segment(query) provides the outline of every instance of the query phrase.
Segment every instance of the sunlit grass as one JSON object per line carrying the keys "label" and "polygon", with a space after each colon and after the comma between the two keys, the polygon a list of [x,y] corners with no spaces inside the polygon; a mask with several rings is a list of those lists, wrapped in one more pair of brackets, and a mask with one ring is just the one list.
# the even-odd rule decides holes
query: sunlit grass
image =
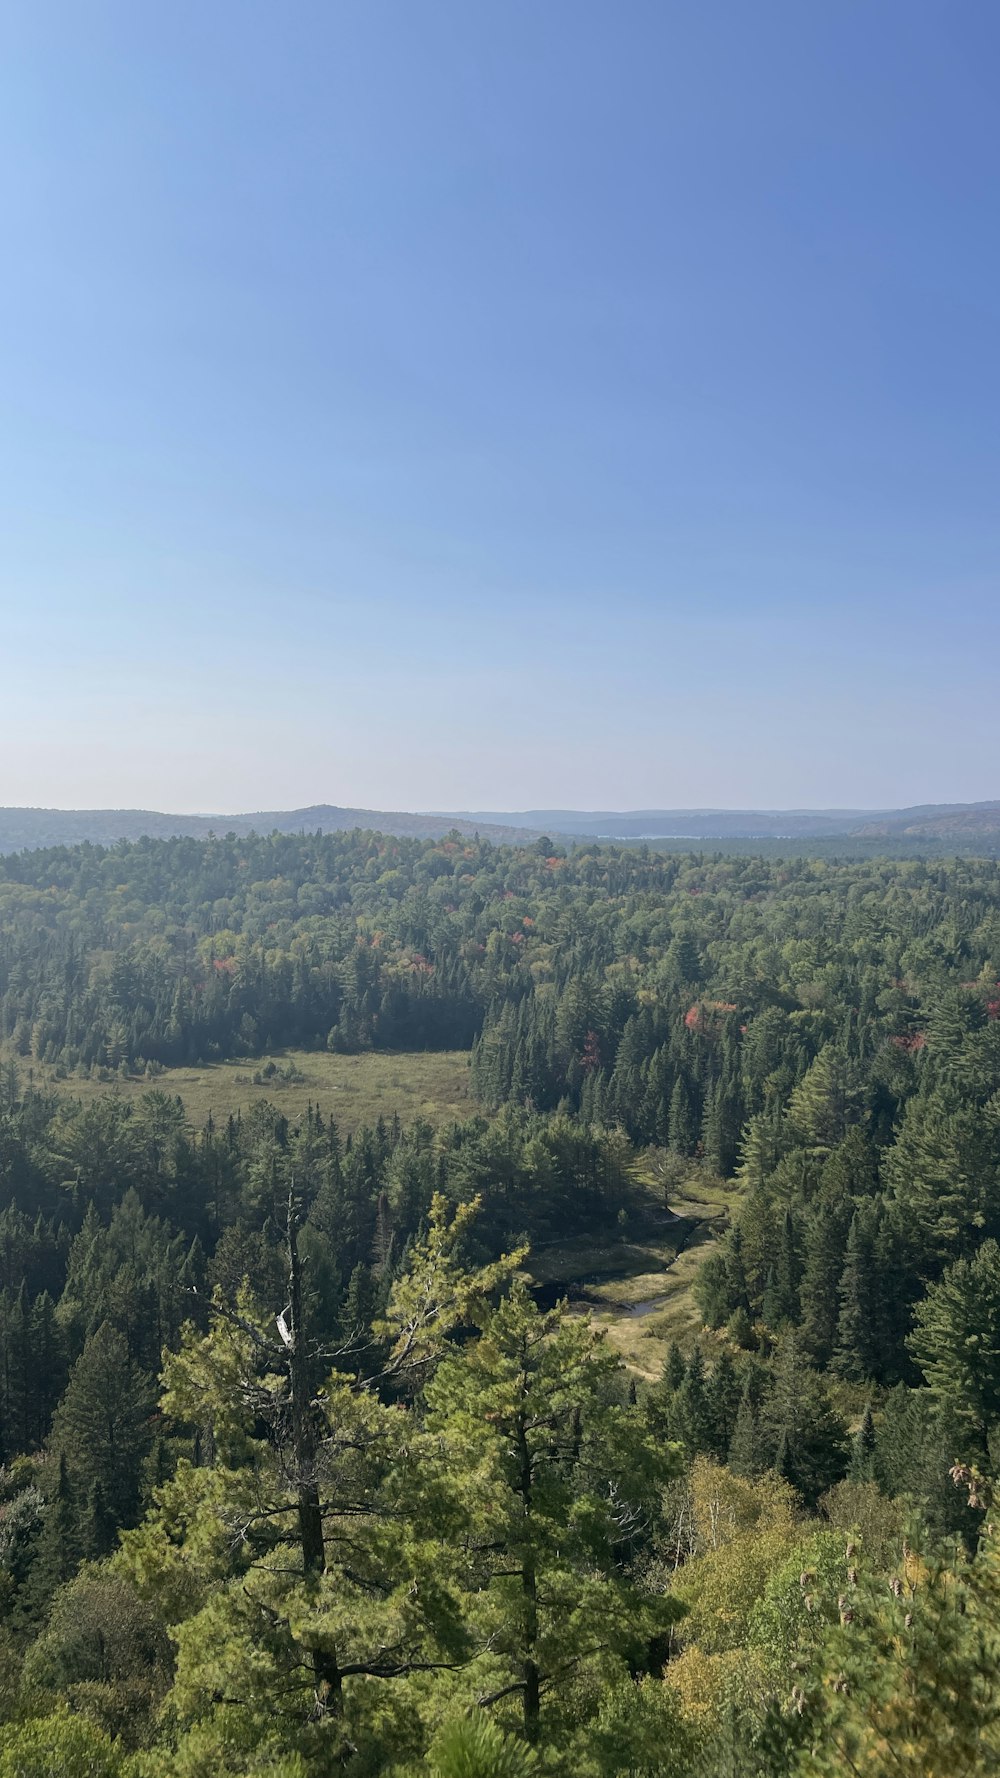
{"label": "sunlit grass", "polygon": [[[71,1074],[60,1077],[57,1070],[18,1058],[21,1079],[88,1101],[99,1095],[113,1093],[132,1098],[154,1089],[180,1095],[192,1124],[199,1128],[211,1113],[216,1121],[265,1099],[277,1105],[294,1121],[301,1119],[310,1103],[331,1116],[345,1133],[397,1115],[404,1124],[425,1119],[435,1127],[472,1115],[476,1108],[470,1097],[468,1055],[465,1051],[391,1053],[377,1052],[349,1055],[295,1049],[275,1052],[273,1056],[169,1068],[151,1079],[114,1077],[106,1081]],[[255,1085],[253,1076],[262,1076],[270,1059],[279,1071]],[[280,1074],[290,1066],[295,1078],[286,1081]]]}

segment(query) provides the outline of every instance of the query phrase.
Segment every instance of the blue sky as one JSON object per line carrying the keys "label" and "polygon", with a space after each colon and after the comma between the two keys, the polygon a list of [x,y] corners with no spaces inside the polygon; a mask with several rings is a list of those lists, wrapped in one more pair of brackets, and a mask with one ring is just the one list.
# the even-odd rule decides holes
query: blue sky
{"label": "blue sky", "polygon": [[0,802],[235,811],[329,801],[378,807],[874,805],[1000,796],[1000,294],[1000,133],[995,126],[1000,13],[993,1],[689,0],[380,0],[39,3],[6,8],[0,24],[0,607]]}

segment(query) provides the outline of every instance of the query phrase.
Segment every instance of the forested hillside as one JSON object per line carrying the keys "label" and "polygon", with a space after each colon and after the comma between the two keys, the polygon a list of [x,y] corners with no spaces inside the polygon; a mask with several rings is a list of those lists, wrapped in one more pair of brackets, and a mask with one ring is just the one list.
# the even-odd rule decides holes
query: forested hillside
{"label": "forested hillside", "polygon": [[[0,860],[0,1778],[356,1774],[466,1778],[548,1773],[694,1778],[987,1774],[1000,1761],[1000,1585],[990,1512],[1000,1437],[1000,867],[989,861],[764,861],[536,843],[525,849],[357,834],[154,841],[20,854]],[[728,1182],[732,1215],[695,1281],[701,1328],[649,1386],[629,1373],[582,1314],[545,1306],[530,1286],[531,1252],[576,1232],[611,1246],[649,1182]],[[195,1124],[171,1086],[172,1066],[294,1046],[344,1051],[467,1048],[478,1114],[442,1129],[388,1118],[347,1137],[324,1104],[291,1121],[276,1103]]]}
{"label": "forested hillside", "polygon": [[533,839],[532,828],[499,817],[496,822],[468,820],[458,816],[382,811],[320,804],[298,809],[234,814],[176,814],[144,809],[57,809],[22,807],[0,807],[0,854],[35,848],[91,844],[105,846],[147,838],[163,839],[182,836],[202,839],[217,835],[336,833],[375,829],[386,834],[423,838],[442,837],[450,830],[506,843]]}

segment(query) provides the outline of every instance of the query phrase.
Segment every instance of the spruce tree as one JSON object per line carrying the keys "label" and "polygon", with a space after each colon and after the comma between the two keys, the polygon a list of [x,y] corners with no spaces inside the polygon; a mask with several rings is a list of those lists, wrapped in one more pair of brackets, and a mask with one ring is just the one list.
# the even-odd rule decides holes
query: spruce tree
{"label": "spruce tree", "polygon": [[696,1343],[686,1367],[684,1377],[672,1398],[669,1417],[672,1436],[682,1443],[689,1456],[711,1452],[715,1449],[716,1435],[714,1405],[711,1399],[704,1357],[700,1345]]}
{"label": "spruce tree", "polygon": [[746,1477],[758,1476],[765,1465],[760,1428],[759,1414],[751,1393],[744,1388],[737,1412],[728,1452],[728,1464],[735,1474]]}
{"label": "spruce tree", "polygon": [[845,1424],[833,1406],[823,1379],[809,1367],[792,1334],[782,1340],[772,1368],[771,1389],[764,1403],[761,1419],[762,1435],[770,1448],[769,1465],[775,1466],[779,1451],[783,1452],[783,1473],[812,1508],[822,1493],[845,1475],[850,1452]]}
{"label": "spruce tree", "polygon": [[680,1155],[690,1158],[695,1152],[698,1139],[698,1120],[684,1076],[678,1072],[670,1096],[667,1124],[667,1142],[670,1149]]}
{"label": "spruce tree", "polygon": [[80,1545],[83,1556],[89,1561],[100,1561],[111,1552],[115,1545],[116,1525],[114,1516],[106,1502],[101,1482],[96,1478],[90,1485],[83,1511],[80,1516]]}
{"label": "spruce tree", "polygon": [[819,1202],[815,1207],[806,1227],[804,1263],[801,1284],[802,1314],[800,1328],[802,1349],[813,1364],[821,1368],[830,1362],[835,1345],[840,1308],[839,1288],[844,1266],[847,1224],[842,1206]]}
{"label": "spruce tree", "polygon": [[60,1455],[57,1465],[55,1483],[46,1500],[40,1532],[34,1546],[28,1579],[19,1596],[19,1615],[35,1624],[44,1616],[50,1600],[58,1588],[67,1582],[75,1572],[82,1553],[76,1502],[65,1457]]}
{"label": "spruce tree", "polygon": [[686,1372],[686,1364],[678,1344],[674,1340],[669,1347],[663,1368],[662,1379],[663,1384],[669,1393],[673,1394],[680,1386],[684,1379]]}
{"label": "spruce tree", "polygon": [[65,1457],[70,1477],[78,1487],[87,1491],[95,1480],[100,1482],[108,1505],[118,1524],[132,1523],[138,1506],[144,1461],[151,1444],[152,1387],[150,1380],[130,1358],[124,1337],[106,1321],[91,1335],[70,1374],[69,1383],[55,1417],[52,1438],[54,1449]]}
{"label": "spruce tree", "polygon": [[799,1289],[802,1272],[798,1228],[791,1209],[787,1207],[781,1221],[774,1265],[765,1294],[763,1313],[768,1326],[775,1328],[797,1321],[799,1316]]}
{"label": "spruce tree", "polygon": [[712,1453],[722,1462],[726,1461],[734,1434],[742,1395],[741,1385],[731,1353],[724,1348],[712,1371],[708,1392],[712,1427]]}
{"label": "spruce tree", "polygon": [[879,1281],[874,1270],[869,1217],[859,1210],[853,1217],[848,1237],[845,1262],[839,1288],[840,1304],[833,1366],[844,1378],[859,1381],[873,1377],[877,1372],[879,1356],[877,1346]]}
{"label": "spruce tree", "polygon": [[909,1344],[937,1405],[948,1407],[965,1426],[973,1447],[962,1454],[986,1457],[991,1435],[1000,1424],[1000,1245],[993,1239],[984,1242],[972,1260],[962,1259],[951,1265],[918,1305]]}

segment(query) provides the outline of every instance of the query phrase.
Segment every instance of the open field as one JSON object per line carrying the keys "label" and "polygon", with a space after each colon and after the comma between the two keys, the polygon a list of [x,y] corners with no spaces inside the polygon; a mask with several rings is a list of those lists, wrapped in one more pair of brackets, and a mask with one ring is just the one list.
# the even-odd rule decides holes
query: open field
{"label": "open field", "polygon": [[530,1274],[544,1289],[544,1301],[565,1294],[580,1312],[589,1311],[628,1365],[649,1380],[659,1375],[671,1341],[690,1348],[702,1323],[690,1288],[699,1264],[725,1225],[738,1190],[692,1167],[685,1181],[671,1190],[666,1210],[662,1190],[646,1180],[646,1202],[620,1233],[600,1243],[589,1237],[571,1238],[537,1250],[530,1256]]}
{"label": "open field", "polygon": [[[18,1058],[20,1076],[70,1096],[87,1100],[110,1092],[134,1098],[152,1089],[180,1095],[193,1125],[201,1126],[210,1112],[217,1120],[266,1098],[281,1108],[293,1121],[303,1116],[310,1102],[335,1119],[344,1134],[375,1122],[381,1114],[388,1122],[396,1113],[405,1124],[424,1118],[436,1127],[472,1114],[475,1109],[470,1097],[467,1052],[461,1051],[390,1053],[380,1051],[347,1056],[320,1051],[289,1050],[265,1057],[170,1068],[152,1079],[113,1077],[107,1081],[68,1075],[60,1078],[54,1069]],[[267,1077],[268,1062],[274,1062],[276,1072]],[[282,1070],[292,1073],[292,1079],[282,1078]]]}

